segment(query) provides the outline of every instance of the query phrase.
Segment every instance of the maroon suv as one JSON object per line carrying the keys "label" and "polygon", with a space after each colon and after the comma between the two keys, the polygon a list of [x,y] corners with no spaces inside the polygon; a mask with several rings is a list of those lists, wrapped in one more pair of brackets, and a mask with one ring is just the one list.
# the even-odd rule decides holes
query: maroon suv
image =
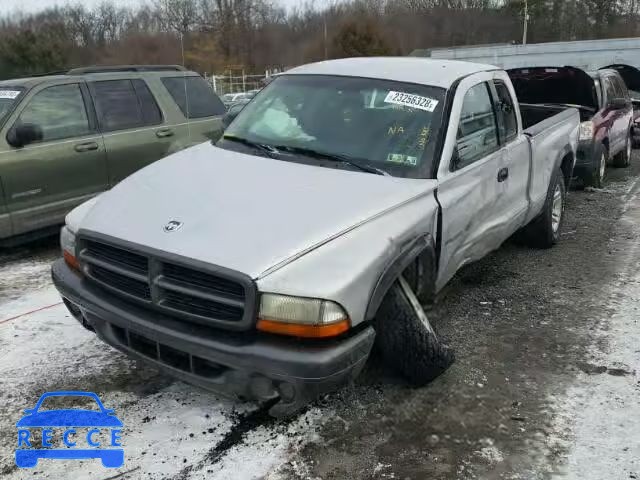
{"label": "maroon suv", "polygon": [[630,163],[632,144],[633,110],[631,99],[627,88],[619,73],[613,69],[604,69],[590,73],[574,67],[532,67],[509,70],[509,74],[521,104],[537,104],[573,106],[580,111],[581,119],[579,143],[574,174],[587,185],[602,188],[608,162],[617,167],[627,167]]}

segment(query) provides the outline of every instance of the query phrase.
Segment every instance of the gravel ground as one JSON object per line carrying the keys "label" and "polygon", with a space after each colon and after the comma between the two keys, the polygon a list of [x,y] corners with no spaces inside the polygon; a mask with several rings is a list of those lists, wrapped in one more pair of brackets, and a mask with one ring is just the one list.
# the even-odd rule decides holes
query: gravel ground
{"label": "gravel ground", "polygon": [[[550,251],[532,250],[510,242],[486,259],[461,271],[429,314],[442,336],[457,351],[457,363],[443,376],[424,389],[412,389],[394,376],[379,359],[373,359],[355,385],[322,399],[288,422],[272,421],[261,406],[229,402],[185,384],[172,381],[108,348],[75,324],[60,305],[49,282],[48,264],[57,254],[56,239],[0,253],[0,403],[0,475],[9,478],[107,478],[118,473],[124,478],[412,479],[528,479],[570,478],[590,480],[640,478],[639,335],[637,316],[640,214],[635,197],[640,161],[637,157],[631,170],[611,170],[607,189],[571,192],[562,243]],[[103,470],[99,463],[43,462],[31,472],[14,468],[15,421],[43,392],[64,388],[96,391],[126,424],[125,467],[112,472]],[[43,307],[51,308],[3,323],[9,317]]]}

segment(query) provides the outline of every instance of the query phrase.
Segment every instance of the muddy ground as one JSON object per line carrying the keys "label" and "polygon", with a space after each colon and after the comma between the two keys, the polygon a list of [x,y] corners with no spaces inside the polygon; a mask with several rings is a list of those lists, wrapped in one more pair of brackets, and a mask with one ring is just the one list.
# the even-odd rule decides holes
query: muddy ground
{"label": "muddy ground", "polygon": [[[55,239],[0,253],[0,321],[44,306],[49,309],[0,324],[0,382],[5,382],[0,398],[0,472],[9,478],[64,478],[72,467],[75,478],[126,478],[439,479],[526,479],[575,478],[594,480],[640,478],[640,330],[636,319],[640,301],[639,255],[640,219],[636,197],[640,158],[637,154],[632,169],[610,171],[606,190],[571,192],[562,242],[550,251],[532,250],[510,241],[489,257],[459,273],[429,315],[443,337],[457,352],[457,362],[447,373],[427,387],[414,390],[403,383],[378,358],[371,361],[356,384],[321,399],[298,416],[283,423],[271,420],[260,406],[226,401],[138,366],[77,327],[57,301],[48,279],[47,263],[58,254]],[[129,427],[126,466],[113,473],[94,465],[55,467],[44,461],[31,472],[13,467],[15,424],[23,408],[31,407],[42,392],[63,387],[97,392]],[[39,355],[29,351],[27,342],[35,342]],[[48,341],[42,343],[42,328],[46,328]],[[41,362],[43,356],[56,361]]]}

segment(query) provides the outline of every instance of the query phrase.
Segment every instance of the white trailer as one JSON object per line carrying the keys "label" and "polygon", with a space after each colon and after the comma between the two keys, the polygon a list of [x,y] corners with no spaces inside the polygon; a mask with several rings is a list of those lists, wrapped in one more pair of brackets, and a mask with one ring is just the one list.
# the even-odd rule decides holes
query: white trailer
{"label": "white trailer", "polygon": [[411,56],[429,56],[435,59],[443,59],[460,60],[494,65],[504,69],[539,66],[572,66],[587,70],[595,70],[612,65],[618,65],[622,64],[640,68],[640,38],[627,38],[621,39],[542,43],[538,44],[519,45],[507,44],[470,46],[424,50],[415,50]]}

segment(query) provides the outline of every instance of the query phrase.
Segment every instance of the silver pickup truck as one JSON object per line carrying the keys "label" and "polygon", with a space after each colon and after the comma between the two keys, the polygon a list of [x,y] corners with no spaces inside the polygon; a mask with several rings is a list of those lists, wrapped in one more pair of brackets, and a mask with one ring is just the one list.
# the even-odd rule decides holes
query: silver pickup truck
{"label": "silver pickup truck", "polygon": [[144,169],[70,213],[60,236],[64,258],[53,264],[53,279],[72,315],[104,341],[127,354],[152,363],[183,380],[238,397],[273,401],[272,415],[290,414],[320,393],[334,389],[359,373],[376,341],[387,361],[414,384],[423,384],[443,372],[452,360],[451,350],[438,339],[419,303],[430,301],[462,266],[484,257],[517,231],[535,247],[551,247],[560,237],[567,189],[574,165],[580,120],[578,110],[535,106],[519,107],[508,74],[489,65],[411,58],[370,58],[337,60],[302,66],[281,75],[255,97],[227,126],[223,139],[181,151]]}

